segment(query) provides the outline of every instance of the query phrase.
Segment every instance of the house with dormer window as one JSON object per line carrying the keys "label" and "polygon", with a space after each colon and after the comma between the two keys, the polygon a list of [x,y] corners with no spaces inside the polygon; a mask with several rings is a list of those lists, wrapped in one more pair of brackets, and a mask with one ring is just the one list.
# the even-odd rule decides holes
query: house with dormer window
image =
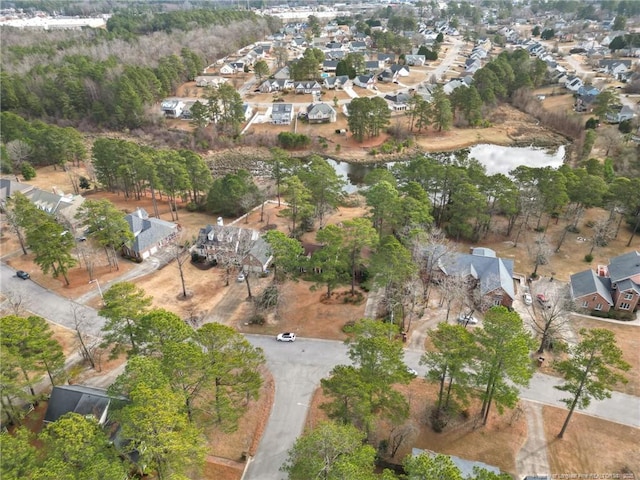
{"label": "house with dormer window", "polygon": [[592,311],[598,311],[607,312],[612,309],[617,311],[634,312],[640,308],[640,252],[633,251],[610,259],[608,266],[599,265],[596,271],[586,270],[572,275],[570,279],[571,295],[577,307]]}

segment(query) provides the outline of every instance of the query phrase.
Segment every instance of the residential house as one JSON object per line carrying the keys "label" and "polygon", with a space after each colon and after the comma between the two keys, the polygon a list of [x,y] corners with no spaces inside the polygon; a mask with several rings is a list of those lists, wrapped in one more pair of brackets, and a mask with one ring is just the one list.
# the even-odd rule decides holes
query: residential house
{"label": "residential house", "polygon": [[626,105],[623,106],[619,105],[615,107],[605,114],[605,119],[607,123],[615,124],[620,123],[624,121],[629,120],[634,118],[635,114],[632,108]]}
{"label": "residential house", "polygon": [[358,76],[353,79],[353,85],[363,88],[368,89],[372,89],[375,84],[375,76],[371,74],[367,75],[362,75]]}
{"label": "residential house", "polygon": [[284,79],[277,79],[267,79],[260,85],[259,89],[261,93],[270,93],[282,91],[291,90],[294,86],[294,81],[288,78]]}
{"label": "residential house", "polygon": [[17,176],[15,181],[13,180],[4,178],[0,178],[0,210],[3,210],[7,199],[17,192],[19,192],[25,195],[36,187],[31,185],[17,181]]}
{"label": "residential house", "polygon": [[448,253],[439,258],[434,266],[434,278],[441,279],[450,276],[458,277],[464,280],[468,286],[474,301],[480,309],[484,310],[496,305],[511,306],[515,297],[515,292],[513,276],[513,270],[514,264],[513,260],[497,257],[495,251],[487,248],[473,248],[470,254]]}
{"label": "residential house", "polygon": [[273,74],[273,78],[276,79],[280,80],[285,79],[290,79],[291,76],[289,67],[288,66],[284,66]]}
{"label": "residential house", "polygon": [[27,198],[38,208],[46,212],[55,217],[57,221],[67,226],[74,231],[81,222],[75,217],[85,200],[81,195],[65,194],[54,189],[53,193],[35,188],[34,188],[26,193]]}
{"label": "residential house", "polygon": [[308,106],[306,110],[307,118],[310,124],[315,123],[331,123],[336,122],[337,118],[337,114],[334,108],[330,105],[326,103],[313,103]]}
{"label": "residential house", "polygon": [[572,275],[570,279],[571,293],[573,299],[577,306],[585,309],[606,312],[612,309],[627,312],[632,312],[640,309],[640,252],[632,251],[610,259],[608,266],[599,265],[596,271],[588,270]]}
{"label": "residential house", "polygon": [[143,260],[157,253],[167,245],[178,235],[180,228],[177,224],[148,216],[147,212],[143,208],[138,208],[135,212],[124,216],[134,237],[133,241],[122,246],[122,251],[125,256],[140,260]]}
{"label": "residential house", "polygon": [[443,91],[448,95],[450,95],[456,88],[463,87],[468,87],[469,85],[461,78],[457,78],[449,81],[443,86]]}
{"label": "residential house", "polygon": [[396,81],[397,81],[397,75],[393,74],[395,73],[391,71],[392,70],[388,68],[383,71],[377,76],[378,81],[380,81],[384,83],[390,83]]}
{"label": "residential house", "polygon": [[365,41],[352,41],[350,45],[350,50],[353,52],[362,52],[366,50],[367,46]]}
{"label": "residential house", "polygon": [[293,119],[293,105],[289,103],[274,103],[271,110],[271,123],[278,125],[289,125]]}
{"label": "residential house", "polygon": [[54,386],[50,395],[44,419],[45,424],[54,422],[67,413],[76,413],[85,417],[89,416],[93,417],[98,421],[99,425],[105,425],[111,400],[106,390],[92,387],[77,385],[61,385],[59,386]]}
{"label": "residential house", "polygon": [[230,64],[228,63],[224,63],[224,64],[220,66],[219,73],[222,75],[231,75],[236,73],[237,72],[235,68]]}
{"label": "residential house", "polygon": [[197,76],[195,79],[195,83],[197,87],[217,87],[222,84],[228,82],[228,79],[219,76],[207,75],[202,76]]}
{"label": "residential house", "polygon": [[234,70],[233,74],[234,73],[240,73],[244,72],[246,66],[250,65],[252,63],[249,61],[237,61],[233,62],[228,63]]}
{"label": "residential house", "polygon": [[242,107],[245,120],[249,120],[253,114],[253,108],[250,104],[246,103],[243,103]]}
{"label": "residential house", "polygon": [[352,82],[347,75],[340,75],[342,76],[328,77],[323,78],[323,87],[327,89],[343,89],[351,86]]}
{"label": "residential house", "polygon": [[579,88],[576,92],[577,96],[593,96],[593,97],[597,96],[600,92],[601,91],[597,88],[589,85],[583,85],[583,86]]}
{"label": "residential house", "polygon": [[631,60],[605,59],[601,59],[598,64],[600,72],[608,74],[616,78],[620,78],[630,71],[632,66]]}
{"label": "residential house", "polygon": [[321,93],[322,89],[321,85],[316,81],[303,81],[294,83],[294,89],[296,94],[310,94]]}
{"label": "residential house", "polygon": [[323,72],[335,72],[337,67],[338,61],[336,60],[324,60],[322,68]]}
{"label": "residential house", "polygon": [[406,65],[394,64],[392,65],[391,65],[390,69],[393,73],[395,75],[396,79],[399,77],[406,77],[410,75],[410,67]]}
{"label": "residential house", "polygon": [[381,62],[385,63],[390,64],[394,63],[396,58],[394,53],[390,53],[392,54],[384,53],[378,53],[377,56],[378,61]]}
{"label": "residential house", "polygon": [[180,118],[182,112],[185,105],[183,101],[179,99],[166,99],[161,102],[161,110],[167,118]]}
{"label": "residential house", "polygon": [[408,108],[411,97],[408,93],[399,93],[395,94],[388,94],[383,97],[389,104],[391,109],[395,111],[400,111],[407,110]]}
{"label": "residential house", "polygon": [[373,73],[377,72],[381,68],[381,64],[384,65],[384,62],[381,62],[377,60],[369,60],[364,62],[364,68],[366,72]]}
{"label": "residential house", "polygon": [[577,92],[583,85],[583,83],[581,79],[577,77],[568,77],[565,86],[567,89],[573,92]]}
{"label": "residential house", "polygon": [[200,230],[195,245],[191,250],[210,261],[215,260],[222,264],[230,260],[239,262],[246,271],[255,272],[265,272],[273,260],[269,246],[260,233],[256,230],[229,225],[225,227],[220,220],[217,225],[208,225]]}
{"label": "residential house", "polygon": [[413,55],[406,55],[405,57],[405,61],[408,66],[424,66],[426,62],[426,56],[424,55],[415,55],[411,54]]}

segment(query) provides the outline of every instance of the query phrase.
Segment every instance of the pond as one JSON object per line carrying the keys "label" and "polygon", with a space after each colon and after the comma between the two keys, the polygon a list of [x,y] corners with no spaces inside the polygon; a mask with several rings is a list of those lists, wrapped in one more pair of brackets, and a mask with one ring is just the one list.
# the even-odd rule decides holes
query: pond
{"label": "pond", "polygon": [[[530,147],[509,147],[487,144],[481,144],[470,148],[469,157],[475,159],[486,168],[487,175],[493,175],[499,173],[505,174],[521,165],[537,168],[549,167],[558,168],[563,164],[565,153],[565,147],[561,146],[555,152],[545,149]],[[383,164],[362,164],[336,161],[332,159],[327,159],[338,175],[342,177],[347,184],[343,190],[347,193],[352,193],[358,190],[363,184],[365,176],[374,169],[382,166]],[[393,166],[395,162],[384,163],[387,168]]]}

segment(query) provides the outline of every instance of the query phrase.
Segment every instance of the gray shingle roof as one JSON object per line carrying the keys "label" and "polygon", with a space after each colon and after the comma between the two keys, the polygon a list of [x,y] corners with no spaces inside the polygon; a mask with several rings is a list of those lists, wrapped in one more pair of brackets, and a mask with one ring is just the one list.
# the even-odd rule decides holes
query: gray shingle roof
{"label": "gray shingle roof", "polygon": [[176,224],[155,218],[149,218],[147,212],[143,209],[138,209],[136,212],[126,215],[125,219],[129,225],[130,229],[134,235],[132,250],[138,253],[144,252],[160,242],[174,234],[177,228]]}
{"label": "gray shingle roof", "polygon": [[44,420],[46,422],[53,422],[62,416],[67,413],[74,412],[84,416],[92,414],[99,420],[111,402],[106,390],[96,388],[77,385],[54,386],[49,400]]}
{"label": "gray shingle roof", "polygon": [[610,259],[610,263],[608,267],[608,272],[613,284],[640,274],[640,252],[636,251],[632,251],[627,253]]}
{"label": "gray shingle roof", "polygon": [[610,291],[610,281],[608,278],[599,276],[592,270],[586,270],[572,275],[570,276],[571,293],[574,300],[585,296],[599,294],[609,305],[613,305],[613,302]]}
{"label": "gray shingle roof", "polygon": [[501,258],[497,257],[494,251],[486,248],[475,248],[473,254],[450,254],[440,260],[439,263],[440,268],[448,275],[452,275],[471,276],[479,281],[481,295],[485,295],[499,288],[501,288],[510,298],[515,299],[515,292],[513,282],[513,268],[514,264],[513,260]]}
{"label": "gray shingle roof", "polygon": [[223,251],[231,251],[236,252],[244,246],[250,246],[248,253],[261,262],[263,266],[267,266],[271,259],[270,247],[257,230],[239,227],[231,225],[208,225],[201,229],[199,233],[196,247],[201,248],[204,246],[212,246]]}

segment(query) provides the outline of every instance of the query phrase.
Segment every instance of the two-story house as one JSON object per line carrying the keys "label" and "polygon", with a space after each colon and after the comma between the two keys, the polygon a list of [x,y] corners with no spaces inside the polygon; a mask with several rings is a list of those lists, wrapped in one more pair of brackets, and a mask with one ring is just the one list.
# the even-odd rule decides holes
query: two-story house
{"label": "two-story house", "polygon": [[597,271],[588,270],[577,273],[571,276],[570,281],[572,298],[578,307],[586,310],[607,312],[611,309],[630,312],[636,311],[640,306],[640,252],[633,251],[610,259],[609,266],[598,265]]}

